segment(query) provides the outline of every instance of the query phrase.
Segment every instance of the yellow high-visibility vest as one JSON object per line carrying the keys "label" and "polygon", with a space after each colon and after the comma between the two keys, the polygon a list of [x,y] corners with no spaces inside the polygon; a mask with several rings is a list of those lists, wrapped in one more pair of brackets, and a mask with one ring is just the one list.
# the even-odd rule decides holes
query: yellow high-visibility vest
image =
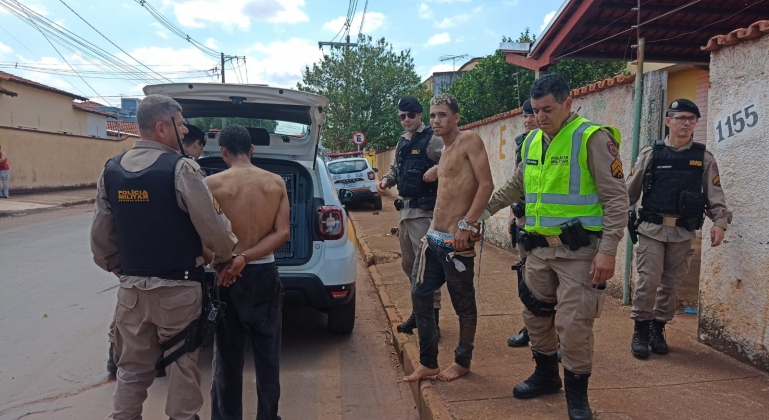
{"label": "yellow high-visibility vest", "polygon": [[537,128],[528,135],[521,150],[522,162],[524,166],[524,177],[526,225],[525,231],[547,236],[561,234],[561,225],[572,220],[579,220],[585,229],[592,231],[602,231],[603,206],[599,203],[595,180],[589,169],[587,159],[587,142],[590,136],[600,129],[607,129],[619,143],[621,139],[619,131],[615,127],[597,125],[580,116],[565,126],[550,143],[543,159],[543,132]]}

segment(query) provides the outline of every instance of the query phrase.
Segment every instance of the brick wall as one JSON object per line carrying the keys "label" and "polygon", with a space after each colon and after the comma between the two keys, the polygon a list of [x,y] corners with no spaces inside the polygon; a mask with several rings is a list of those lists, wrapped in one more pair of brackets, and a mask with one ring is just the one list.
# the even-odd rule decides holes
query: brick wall
{"label": "brick wall", "polygon": [[701,113],[701,118],[696,127],[694,134],[694,140],[705,144],[707,140],[708,122],[707,116],[708,114],[708,94],[710,87],[710,83],[709,72],[705,70],[699,70],[697,74],[696,101],[695,101]]}

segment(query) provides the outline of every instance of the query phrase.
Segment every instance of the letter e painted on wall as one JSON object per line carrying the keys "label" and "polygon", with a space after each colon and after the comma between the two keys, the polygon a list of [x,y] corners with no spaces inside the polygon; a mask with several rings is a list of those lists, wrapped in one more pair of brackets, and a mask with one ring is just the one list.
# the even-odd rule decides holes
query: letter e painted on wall
{"label": "letter e painted on wall", "polygon": [[504,134],[503,134],[506,130],[507,129],[506,125],[502,125],[500,129],[500,140],[499,159],[501,160],[505,160],[506,156],[503,152],[503,146],[506,145],[506,141],[504,138]]}

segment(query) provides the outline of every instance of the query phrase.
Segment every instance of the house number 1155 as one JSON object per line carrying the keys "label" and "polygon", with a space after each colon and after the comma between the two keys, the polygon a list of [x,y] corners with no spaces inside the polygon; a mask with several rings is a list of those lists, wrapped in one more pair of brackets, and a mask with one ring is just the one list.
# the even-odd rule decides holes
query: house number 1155
{"label": "house number 1155", "polygon": [[757,113],[754,109],[756,105],[752,104],[741,110],[729,115],[724,119],[719,121],[716,128],[718,132],[718,143],[732,137],[748,128],[752,128],[758,124],[759,118]]}

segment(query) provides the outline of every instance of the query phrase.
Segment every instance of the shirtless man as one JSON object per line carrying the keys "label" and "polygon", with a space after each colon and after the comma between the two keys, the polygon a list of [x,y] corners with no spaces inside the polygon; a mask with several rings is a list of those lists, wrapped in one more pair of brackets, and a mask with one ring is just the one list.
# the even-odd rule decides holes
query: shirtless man
{"label": "shirtless man", "polygon": [[221,132],[219,141],[222,157],[229,169],[205,178],[210,190],[231,222],[233,231],[239,240],[233,251],[235,255],[224,275],[220,277],[220,299],[228,304],[225,313],[216,330],[212,391],[212,420],[240,419],[242,415],[242,377],[246,336],[250,335],[257,381],[257,420],[278,420],[278,404],[280,395],[279,372],[279,359],[281,346],[282,302],[282,288],[272,252],[289,239],[289,204],[285,184],[281,177],[253,166],[250,159],[253,149],[248,131],[242,126],[230,125]]}
{"label": "shirtless man", "polygon": [[[413,311],[416,315],[420,349],[420,363],[411,375],[404,377],[405,382],[415,382],[425,377],[435,376],[444,381],[452,381],[466,374],[470,367],[477,321],[477,312],[473,280],[475,251],[469,235],[480,230],[480,226],[477,222],[494,190],[485,144],[475,132],[459,132],[457,125],[460,117],[457,99],[448,94],[441,94],[431,99],[430,120],[435,134],[442,137],[445,145],[438,168],[438,187],[436,204],[430,229],[422,242],[415,264],[412,280],[412,295]],[[444,371],[439,370],[437,361],[438,351],[433,304],[433,295],[445,282],[460,323],[459,344],[455,351],[455,362]]]}

